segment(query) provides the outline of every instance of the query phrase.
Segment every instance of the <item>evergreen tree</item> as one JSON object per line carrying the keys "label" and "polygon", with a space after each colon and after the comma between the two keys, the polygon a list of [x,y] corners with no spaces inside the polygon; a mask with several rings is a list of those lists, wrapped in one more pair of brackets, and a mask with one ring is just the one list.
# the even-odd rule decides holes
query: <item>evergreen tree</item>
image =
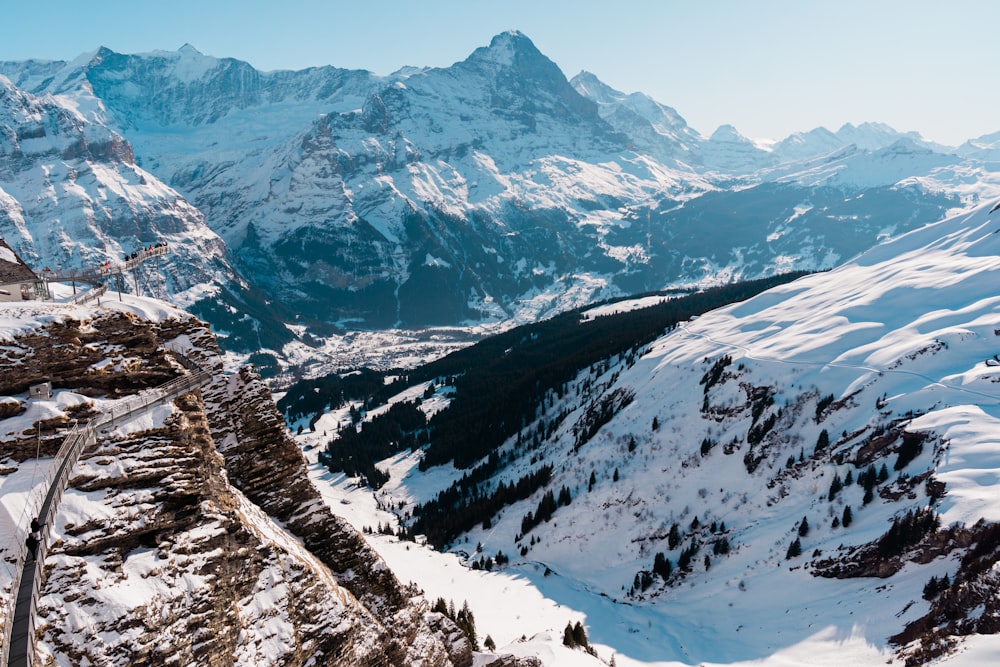
{"label": "evergreen tree", "polygon": [[790,544],[786,554],[786,560],[791,559],[797,557],[801,554],[802,550],[801,545],[799,538],[797,538]]}
{"label": "evergreen tree", "polygon": [[657,431],[659,428],[659,424],[658,417],[654,416],[652,423],[652,431]]}
{"label": "evergreen tree", "polygon": [[678,568],[686,572],[691,570],[691,561],[698,551],[698,546],[697,541],[693,541],[686,549],[682,550],[678,560]]}
{"label": "evergreen tree", "polygon": [[619,471],[617,467],[616,467],[613,474],[613,482],[618,482],[619,480]]}
{"label": "evergreen tree", "polygon": [[874,488],[865,488],[863,499],[863,504],[866,505],[870,503],[874,498]]}
{"label": "evergreen tree", "polygon": [[496,646],[495,642],[490,635],[487,635],[484,641],[483,645],[486,650],[492,652],[496,652]]}
{"label": "evergreen tree", "polygon": [[865,491],[863,499],[863,504],[869,504],[874,498],[874,489],[877,482],[877,476],[874,465],[870,465],[861,476],[859,480],[863,485]]}
{"label": "evergreen tree", "polygon": [[839,493],[843,486],[839,473],[835,473],[835,476],[831,484],[828,494],[828,500],[832,502],[838,493]]}
{"label": "evergreen tree", "polygon": [[596,475],[594,471],[592,471],[589,479],[588,488],[588,492],[593,490],[594,486],[596,483]]}
{"label": "evergreen tree", "polygon": [[664,552],[657,552],[654,558],[653,572],[658,575],[664,580],[667,580],[671,574],[672,568],[670,560],[666,558]]}
{"label": "evergreen tree", "polygon": [[798,534],[800,537],[804,537],[808,535],[810,529],[809,526],[808,521],[806,516],[804,516],[801,521],[798,527]]}
{"label": "evergreen tree", "polygon": [[844,509],[841,520],[841,524],[846,528],[850,526],[853,520],[853,514],[850,505],[846,505]]}
{"label": "evergreen tree", "polygon": [[877,544],[879,556],[884,558],[900,554],[909,547],[918,543],[927,535],[937,530],[940,525],[940,519],[934,511],[928,508],[920,508],[916,510],[911,510],[901,517],[895,517],[889,530],[878,539]]}
{"label": "evergreen tree", "polygon": [[584,628],[579,621],[574,626],[572,632],[576,646],[587,648],[589,645],[587,636]]}
{"label": "evergreen tree", "polygon": [[678,523],[673,523],[668,534],[668,548],[673,551],[678,546],[682,539],[682,537],[679,531]]}
{"label": "evergreen tree", "polygon": [[713,546],[713,553],[716,555],[721,555],[728,554],[730,550],[730,546],[729,541],[727,537],[723,537],[723,538],[715,542]]}
{"label": "evergreen tree", "polygon": [[830,442],[828,431],[824,428],[820,433],[817,440],[815,447],[815,451],[818,452],[824,449],[829,446]]}
{"label": "evergreen tree", "polygon": [[576,644],[573,632],[573,627],[571,622],[568,622],[566,627],[564,630],[563,644],[568,647],[575,648]]}
{"label": "evergreen tree", "polygon": [[854,483],[853,470],[849,469],[846,476],[844,480],[844,486],[850,486]]}
{"label": "evergreen tree", "polygon": [[878,483],[885,483],[888,479],[889,475],[887,467],[885,463],[883,463],[879,471],[878,476]]}
{"label": "evergreen tree", "polygon": [[477,637],[474,617],[468,605],[467,601],[464,601],[461,610],[457,613],[456,623],[465,633],[474,651],[479,649],[478,639]]}
{"label": "evergreen tree", "polygon": [[932,575],[931,577],[925,585],[923,589],[922,596],[924,600],[931,600],[937,596],[940,590],[939,587],[939,583],[937,577]]}

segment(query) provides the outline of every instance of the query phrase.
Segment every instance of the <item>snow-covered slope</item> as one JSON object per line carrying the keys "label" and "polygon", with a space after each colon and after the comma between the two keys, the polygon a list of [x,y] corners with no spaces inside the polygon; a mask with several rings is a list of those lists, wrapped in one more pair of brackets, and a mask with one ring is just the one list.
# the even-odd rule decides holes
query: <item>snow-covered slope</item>
{"label": "snow-covered slope", "polygon": [[762,174],[765,179],[781,182],[794,182],[804,186],[824,184],[841,187],[862,189],[891,186],[905,182],[909,179],[917,180],[938,173],[942,169],[955,165],[955,156],[934,151],[919,145],[908,139],[901,139],[885,147],[868,150],[851,145],[837,148],[817,157],[811,156],[801,160],[784,162],[780,166],[765,170]]}
{"label": "snow-covered slope", "polygon": [[617,130],[629,138],[635,151],[655,158],[662,163],[674,165],[701,162],[699,146],[704,140],[673,108],[664,105],[641,93],[625,94],[612,88],[588,72],[580,72],[569,82],[581,95],[597,103],[600,116]]}
{"label": "snow-covered slope", "polygon": [[[504,510],[451,545],[471,563],[501,550],[512,558],[502,571],[528,580],[546,596],[585,615],[589,637],[604,658],[615,654],[617,664],[736,663],[883,664],[897,654],[923,663],[960,636],[995,633],[996,586],[990,567],[1000,559],[991,531],[1000,518],[995,471],[1000,463],[1000,294],[1000,220],[985,206],[907,234],[827,273],[812,275],[688,322],[648,347],[635,362],[619,356],[590,369],[549,400],[523,434],[544,433],[537,448],[509,441],[503,449],[512,459],[478,489],[481,495],[546,463],[555,468],[547,490],[569,489],[571,503],[560,502],[551,518],[525,530],[524,516],[539,510],[544,489]],[[392,477],[379,493],[382,508],[425,502],[463,474],[446,466],[417,471],[418,453],[384,462]],[[623,391],[635,394],[581,445],[579,427],[605,398]],[[914,529],[903,539],[889,528],[922,516],[923,507],[931,509],[941,528]],[[996,645],[978,639],[965,645],[986,661]],[[949,576],[945,592],[926,593],[925,584]],[[653,573],[658,554],[671,565],[669,575]],[[334,493],[364,502],[334,478]]]}
{"label": "snow-covered slope", "polygon": [[172,266],[154,276],[153,292],[177,293],[198,284],[232,280],[232,272],[225,260],[225,245],[205,224],[204,216],[179,195],[136,164],[131,147],[124,138],[104,126],[88,121],[82,114],[50,97],[37,98],[14,87],[6,78],[0,77],[0,171],[0,232],[25,260],[40,269],[42,264],[58,269],[95,269],[106,261],[120,262],[123,254],[166,240],[181,260],[184,270]]}

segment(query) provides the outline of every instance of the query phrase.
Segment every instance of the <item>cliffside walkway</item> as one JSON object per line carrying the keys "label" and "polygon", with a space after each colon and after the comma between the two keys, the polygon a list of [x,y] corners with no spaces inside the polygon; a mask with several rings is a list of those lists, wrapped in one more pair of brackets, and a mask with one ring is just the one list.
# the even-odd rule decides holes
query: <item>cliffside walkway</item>
{"label": "cliffside walkway", "polygon": [[156,257],[168,254],[170,250],[167,244],[163,243],[158,245],[147,247],[128,256],[123,263],[114,263],[108,262],[102,265],[95,270],[89,270],[58,272],[46,271],[42,272],[41,277],[48,282],[78,282],[90,284],[96,284],[101,283],[113,275],[119,275],[129,271],[133,271],[145,262]]}
{"label": "cliffside walkway", "polygon": [[[204,386],[210,382],[213,376],[209,371],[197,370],[115,405],[111,412],[100,417],[84,427],[75,427],[63,441],[49,474],[48,490],[36,515],[41,526],[39,541],[34,553],[30,553],[26,544],[22,542],[11,590],[11,598],[14,605],[13,613],[7,613],[2,643],[6,649],[0,653],[0,667],[27,667],[34,661],[35,612],[42,585],[43,566],[48,542],[48,527],[52,525],[60,500],[68,482],[71,472],[83,451],[97,442],[97,431],[118,421],[132,417]],[[186,368],[191,363],[185,357],[179,356]]]}

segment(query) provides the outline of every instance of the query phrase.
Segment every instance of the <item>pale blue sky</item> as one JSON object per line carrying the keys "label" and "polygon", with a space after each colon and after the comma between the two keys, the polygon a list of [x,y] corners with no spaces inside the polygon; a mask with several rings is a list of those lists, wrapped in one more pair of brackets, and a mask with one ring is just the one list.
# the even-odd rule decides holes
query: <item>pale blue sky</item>
{"label": "pale blue sky", "polygon": [[641,91],[674,108],[698,131],[708,136],[720,123],[731,123],[749,137],[776,138],[822,125],[834,130],[846,122],[880,121],[949,144],[1000,130],[1000,107],[996,73],[1000,67],[1000,1],[844,0],[821,2],[810,0],[690,0],[686,2],[643,0],[501,0],[487,3],[474,0],[325,0],[151,0],[3,0],[0,4],[0,61],[33,58],[68,60],[103,45],[124,54],[178,48],[187,42],[210,56],[242,58],[261,70],[296,69],[318,65],[368,69],[384,75],[403,66],[449,66],[506,29],[520,29],[570,77],[585,68],[619,91]]}

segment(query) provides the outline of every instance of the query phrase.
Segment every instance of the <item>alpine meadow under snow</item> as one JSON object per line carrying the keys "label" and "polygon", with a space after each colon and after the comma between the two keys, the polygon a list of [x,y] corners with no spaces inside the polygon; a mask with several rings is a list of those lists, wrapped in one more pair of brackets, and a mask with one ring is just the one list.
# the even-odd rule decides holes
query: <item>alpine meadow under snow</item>
{"label": "alpine meadow under snow", "polygon": [[[703,137],[673,109],[640,93],[622,94],[585,71],[569,79],[521,33],[511,30],[448,68],[406,68],[387,76],[328,67],[270,73],[193,49],[126,55],[102,47],[71,62],[0,62],[0,238],[0,260],[66,276],[116,264],[137,248],[170,247],[88,304],[74,304],[84,283],[51,284],[51,301],[0,301],[0,621],[15,618],[15,583],[33,518],[71,427],[97,424],[94,445],[83,450],[47,531],[31,650],[46,664],[407,665],[423,667],[978,664],[1000,663],[1000,206],[999,133],[947,148],[876,122],[798,133],[779,141],[753,141],[728,124]],[[208,372],[199,388],[121,419],[122,410],[176,380]],[[29,385],[51,379],[52,397],[29,396]]]}

